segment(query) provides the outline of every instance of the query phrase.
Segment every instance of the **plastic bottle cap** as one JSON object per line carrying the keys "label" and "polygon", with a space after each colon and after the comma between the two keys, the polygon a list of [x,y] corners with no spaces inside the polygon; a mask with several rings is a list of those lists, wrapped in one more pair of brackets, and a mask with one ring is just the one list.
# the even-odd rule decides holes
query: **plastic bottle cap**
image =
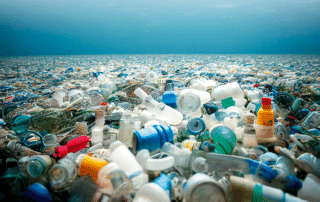
{"label": "plastic bottle cap", "polygon": [[189,121],[187,125],[188,130],[192,135],[196,135],[202,133],[205,129],[205,122],[200,118],[194,118],[190,120]]}
{"label": "plastic bottle cap", "polygon": [[261,98],[261,105],[271,105],[271,99],[269,98]]}

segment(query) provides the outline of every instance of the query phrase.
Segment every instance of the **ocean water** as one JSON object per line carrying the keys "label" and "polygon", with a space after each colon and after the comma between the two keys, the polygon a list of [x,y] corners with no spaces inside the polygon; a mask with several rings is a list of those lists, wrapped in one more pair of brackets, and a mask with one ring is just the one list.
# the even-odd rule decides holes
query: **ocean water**
{"label": "ocean water", "polygon": [[96,0],[92,1],[78,0],[28,0],[1,0],[0,5],[0,56],[54,55],[116,54],[320,54],[320,1],[290,0],[197,0],[177,0],[173,1],[165,0]]}

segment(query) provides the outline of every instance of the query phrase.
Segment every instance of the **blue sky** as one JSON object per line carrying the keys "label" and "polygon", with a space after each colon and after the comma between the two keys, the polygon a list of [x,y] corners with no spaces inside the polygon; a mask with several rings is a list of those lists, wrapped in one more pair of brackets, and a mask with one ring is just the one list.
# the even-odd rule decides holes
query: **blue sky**
{"label": "blue sky", "polygon": [[217,0],[196,0],[190,1],[173,0],[169,1],[165,0],[95,0],[89,1],[75,0],[0,0],[0,55],[5,56],[30,55],[62,55],[85,54],[158,54],[180,54],[211,54],[320,54],[320,0],[311,1],[303,0],[261,0],[257,1],[235,0],[231,1]]}

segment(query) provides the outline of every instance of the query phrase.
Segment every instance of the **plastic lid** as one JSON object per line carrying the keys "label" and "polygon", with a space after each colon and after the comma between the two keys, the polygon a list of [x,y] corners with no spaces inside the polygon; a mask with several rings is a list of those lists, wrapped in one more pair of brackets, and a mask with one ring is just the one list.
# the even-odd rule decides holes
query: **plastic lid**
{"label": "plastic lid", "polygon": [[235,104],[235,102],[232,97],[231,97],[221,100],[222,107],[225,109],[231,106],[234,106]]}
{"label": "plastic lid", "polygon": [[34,160],[30,162],[29,163],[27,167],[27,171],[32,177],[36,178],[42,175],[44,170],[44,166],[43,165],[40,161],[36,160]]}
{"label": "plastic lid", "polygon": [[188,130],[192,135],[196,135],[202,133],[205,129],[205,122],[200,118],[194,118],[190,120],[189,121],[187,125]]}
{"label": "plastic lid", "polygon": [[271,105],[271,99],[269,98],[261,98],[261,105]]}
{"label": "plastic lid", "polygon": [[32,201],[51,202],[52,200],[52,198],[49,192],[46,188],[46,187],[41,184],[37,183],[36,183],[31,186],[24,192],[22,193],[20,198],[22,202],[23,201]]}

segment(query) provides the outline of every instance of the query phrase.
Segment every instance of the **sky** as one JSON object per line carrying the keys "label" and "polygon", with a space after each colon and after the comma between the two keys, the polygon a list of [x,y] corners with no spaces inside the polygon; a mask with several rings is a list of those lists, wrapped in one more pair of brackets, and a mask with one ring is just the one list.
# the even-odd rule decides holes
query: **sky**
{"label": "sky", "polygon": [[309,1],[305,0],[200,0],[86,0],[0,0],[0,56],[55,55],[113,54],[320,54],[320,0]]}

